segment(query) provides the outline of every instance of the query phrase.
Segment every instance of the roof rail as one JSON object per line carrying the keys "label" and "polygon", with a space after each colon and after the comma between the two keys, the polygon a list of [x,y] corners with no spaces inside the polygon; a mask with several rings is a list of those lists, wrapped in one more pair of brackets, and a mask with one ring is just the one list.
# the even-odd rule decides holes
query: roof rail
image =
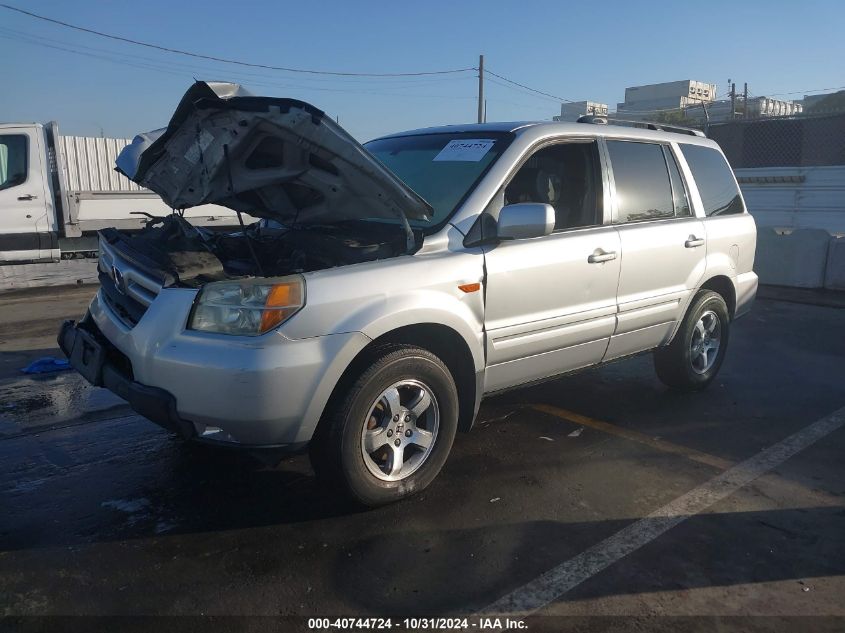
{"label": "roof rail", "polygon": [[605,125],[609,124],[626,126],[659,131],[702,137],[706,136],[701,130],[685,127],[657,122],[630,120],[610,118],[602,116],[590,115],[586,115],[578,118],[577,123],[584,123]]}

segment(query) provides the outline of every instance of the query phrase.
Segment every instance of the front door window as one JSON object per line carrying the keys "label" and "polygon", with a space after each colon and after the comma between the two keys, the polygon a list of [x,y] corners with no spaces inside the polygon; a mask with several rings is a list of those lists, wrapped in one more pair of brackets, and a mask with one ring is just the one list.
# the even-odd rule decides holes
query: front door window
{"label": "front door window", "polygon": [[27,136],[18,134],[11,134],[7,135],[0,135],[0,190],[11,188],[25,183],[27,179]]}
{"label": "front door window", "polygon": [[531,156],[515,175],[505,189],[505,204],[532,202],[549,204],[555,209],[555,231],[598,225],[602,223],[601,205],[602,195],[602,185],[598,149],[595,142],[573,142],[559,144],[541,149]]}

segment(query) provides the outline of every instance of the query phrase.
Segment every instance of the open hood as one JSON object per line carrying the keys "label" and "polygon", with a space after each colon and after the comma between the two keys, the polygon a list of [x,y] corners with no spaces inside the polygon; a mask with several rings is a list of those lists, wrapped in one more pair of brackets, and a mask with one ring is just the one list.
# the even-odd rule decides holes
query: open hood
{"label": "open hood", "polygon": [[283,224],[324,224],[364,218],[401,218],[423,220],[431,218],[432,207],[404,183],[323,112],[305,102],[292,99],[253,96],[236,84],[220,82],[196,82],[184,95],[166,128],[138,136],[118,156],[117,169],[131,180],[159,194],[171,208],[182,209],[208,203],[219,204],[254,216],[276,220]]}

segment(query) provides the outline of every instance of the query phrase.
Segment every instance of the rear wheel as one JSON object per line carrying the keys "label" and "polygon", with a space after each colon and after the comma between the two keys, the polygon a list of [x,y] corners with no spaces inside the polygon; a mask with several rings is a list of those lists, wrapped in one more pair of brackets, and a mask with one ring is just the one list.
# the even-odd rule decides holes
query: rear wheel
{"label": "rear wheel", "polygon": [[375,354],[370,365],[345,391],[334,398],[311,444],[311,460],[317,475],[334,486],[338,486],[357,502],[369,506],[381,505],[401,499],[427,487],[440,471],[448,456],[457,429],[458,409],[458,393],[450,372],[439,358],[426,350],[410,346],[396,346]]}
{"label": "rear wheel", "polygon": [[680,327],[673,340],[668,346],[657,349],[654,353],[654,362],[657,375],[664,384],[675,389],[689,391],[702,389],[709,385],[718,373],[724,358],[728,344],[730,323],[727,305],[721,295],[715,292],[704,290],[697,294],[688,310]]}

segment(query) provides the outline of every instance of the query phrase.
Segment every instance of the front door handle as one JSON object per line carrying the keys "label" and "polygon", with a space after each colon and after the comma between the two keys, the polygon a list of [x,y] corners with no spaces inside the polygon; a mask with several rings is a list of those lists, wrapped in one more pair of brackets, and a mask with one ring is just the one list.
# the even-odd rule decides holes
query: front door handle
{"label": "front door handle", "polygon": [[591,254],[588,258],[588,263],[600,263],[610,261],[616,259],[616,252],[605,252],[599,249],[595,253]]}
{"label": "front door handle", "polygon": [[20,196],[16,199],[19,201],[29,201],[33,200],[37,198],[37,196],[32,194],[27,194],[25,195]]}
{"label": "front door handle", "polygon": [[705,241],[703,238],[698,238],[694,235],[690,235],[688,239],[685,242],[685,248],[695,248],[704,245]]}

